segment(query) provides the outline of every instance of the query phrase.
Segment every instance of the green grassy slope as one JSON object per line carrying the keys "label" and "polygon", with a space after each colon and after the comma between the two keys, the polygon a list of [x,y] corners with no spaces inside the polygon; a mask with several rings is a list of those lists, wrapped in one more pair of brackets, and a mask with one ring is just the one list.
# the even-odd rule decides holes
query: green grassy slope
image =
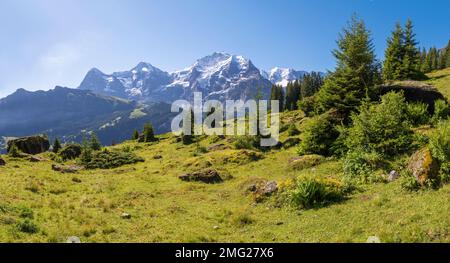
{"label": "green grassy slope", "polygon": [[441,70],[432,72],[427,75],[431,79],[427,81],[428,83],[433,85],[442,93],[446,96],[447,99],[450,99],[450,68],[448,68]]}
{"label": "green grassy slope", "polygon": [[[263,154],[264,158],[258,161],[246,161],[244,151],[231,149],[211,151],[195,157],[195,144],[184,146],[171,134],[161,135],[159,143],[143,144],[128,142],[113,147],[119,148],[129,146],[138,155],[145,158],[145,162],[109,170],[96,170],[82,171],[76,174],[63,174],[51,170],[52,161],[34,163],[2,156],[7,161],[7,166],[0,166],[0,242],[64,242],[70,236],[79,236],[83,242],[365,242],[369,236],[376,235],[384,242],[450,242],[450,184],[439,189],[409,193],[401,189],[400,182],[370,184],[350,196],[347,200],[320,209],[300,210],[290,207],[277,205],[273,198],[261,203],[255,203],[252,197],[245,192],[246,186],[259,178],[270,179],[282,183],[298,176],[308,174],[339,179],[342,175],[342,168],[337,160],[329,159],[316,167],[298,171],[293,170],[288,164],[291,158],[297,156],[295,148],[274,150]],[[180,181],[179,175],[209,166],[234,177],[215,185]],[[433,83],[443,92],[449,92],[450,70],[430,74]],[[301,112],[289,112],[283,116],[285,123],[295,122],[301,128]],[[199,143],[205,147],[220,143],[230,146],[228,138],[212,143],[211,138],[205,137]],[[120,218],[123,212],[131,214],[131,219]],[[155,159],[154,155],[161,155],[162,159]],[[288,137],[284,132],[282,138]]]}

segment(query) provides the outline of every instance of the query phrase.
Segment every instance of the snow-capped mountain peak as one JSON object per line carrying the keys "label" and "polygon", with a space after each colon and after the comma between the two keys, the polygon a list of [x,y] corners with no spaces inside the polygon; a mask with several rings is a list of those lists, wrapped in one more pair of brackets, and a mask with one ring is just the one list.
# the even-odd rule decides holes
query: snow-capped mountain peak
{"label": "snow-capped mountain peak", "polygon": [[304,71],[297,71],[291,68],[284,68],[277,67],[273,68],[267,72],[265,72],[266,78],[270,80],[273,84],[280,85],[284,87],[287,86],[288,82],[294,81],[302,77],[308,72]]}
{"label": "snow-capped mountain peak", "polygon": [[267,98],[270,93],[271,84],[279,84],[285,86],[287,82],[300,78],[306,72],[283,68],[275,68],[267,72],[257,69],[249,59],[239,55],[234,55],[223,52],[216,52],[199,59],[188,68],[170,73],[164,71],[146,62],[141,62],[135,67],[128,71],[116,72],[108,75],[95,68],[89,71],[79,88],[92,90],[99,93],[130,99],[149,101],[156,101],[171,102],[178,99],[186,99],[191,100],[193,91],[202,91],[204,99],[216,99],[220,100],[235,99],[246,99],[255,95],[258,87]]}

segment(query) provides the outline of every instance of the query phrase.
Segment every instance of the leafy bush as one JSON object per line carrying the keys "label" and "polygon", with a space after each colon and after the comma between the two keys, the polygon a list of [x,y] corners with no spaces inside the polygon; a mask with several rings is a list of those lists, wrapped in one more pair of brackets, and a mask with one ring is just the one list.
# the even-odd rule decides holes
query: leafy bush
{"label": "leafy bush", "polygon": [[450,108],[446,101],[442,100],[436,100],[434,106],[434,113],[432,119],[434,123],[438,123],[439,121],[447,119],[450,115]]}
{"label": "leafy bush", "polygon": [[79,144],[68,144],[60,150],[59,155],[64,161],[77,158],[78,157],[81,155],[82,148],[81,147]]}
{"label": "leafy bush", "polygon": [[315,104],[316,106],[316,101],[315,96],[311,96],[309,97],[303,98],[302,100],[298,102],[298,108],[304,112],[306,116],[312,116],[316,111]]}
{"label": "leafy bush", "polygon": [[440,168],[441,178],[443,182],[450,182],[450,120],[446,120],[439,123],[436,130],[431,134],[429,142],[429,147],[434,158],[438,160],[440,164]]}
{"label": "leafy bush", "polygon": [[300,132],[297,128],[295,124],[291,124],[290,126],[289,124],[289,127],[287,131],[289,136],[295,136],[299,134],[300,134]]}
{"label": "leafy bush", "polygon": [[400,184],[402,188],[403,189],[407,191],[416,191],[420,189],[420,185],[417,181],[415,177],[409,172],[406,172],[402,174],[400,178]]}
{"label": "leafy bush", "polygon": [[410,148],[412,141],[412,132],[407,119],[405,98],[402,93],[389,92],[382,97],[381,103],[375,104],[364,103],[360,108],[360,114],[352,114],[351,118],[354,125],[349,128],[345,143],[348,149],[364,149],[367,153],[375,152],[381,154],[386,157],[395,155],[406,151]]}
{"label": "leafy bush", "polygon": [[10,148],[8,152],[8,156],[15,158],[19,158],[22,157],[22,154],[16,145],[13,143]]}
{"label": "leafy bush", "polygon": [[259,137],[257,136],[246,135],[244,136],[237,136],[234,142],[233,143],[234,148],[237,149],[254,149],[259,147]]}
{"label": "leafy bush", "polygon": [[316,154],[323,155],[327,156],[331,154],[331,147],[339,134],[336,128],[332,118],[329,113],[325,113],[314,117],[308,121],[302,134],[302,140],[297,151],[299,155],[310,154]]}
{"label": "leafy bush", "polygon": [[373,181],[374,177],[374,173],[376,169],[382,163],[383,159],[381,155],[375,152],[366,152],[362,150],[353,150],[347,153],[343,159],[343,168],[345,176],[349,179],[364,182]]}
{"label": "leafy bush", "polygon": [[345,197],[345,193],[344,189],[340,183],[335,181],[330,180],[318,179],[310,177],[302,177],[297,180],[295,187],[291,193],[291,199],[294,204],[299,207],[307,209],[326,205],[330,203],[341,201]]}
{"label": "leafy bush", "polygon": [[139,157],[133,153],[129,152],[113,151],[109,151],[105,149],[104,151],[93,153],[91,160],[87,163],[85,165],[87,169],[107,169],[119,167],[128,164],[133,164],[139,162],[143,162],[144,160],[143,158]]}
{"label": "leafy bush", "polygon": [[32,221],[29,219],[24,219],[26,220],[19,221],[16,226],[19,231],[30,234],[37,233],[39,230],[38,226]]}
{"label": "leafy bush", "polygon": [[429,122],[430,118],[428,111],[428,105],[424,103],[407,103],[406,107],[406,111],[407,117],[409,121],[413,126],[417,126],[421,125],[426,124]]}

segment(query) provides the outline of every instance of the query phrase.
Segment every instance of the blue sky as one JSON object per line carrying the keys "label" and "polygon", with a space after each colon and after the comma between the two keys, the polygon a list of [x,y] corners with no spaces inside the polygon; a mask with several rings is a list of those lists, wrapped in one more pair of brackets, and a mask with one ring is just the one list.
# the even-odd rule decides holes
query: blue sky
{"label": "blue sky", "polygon": [[229,0],[225,1],[207,0],[45,0],[0,0],[0,98],[19,88],[24,88],[29,90],[50,89],[57,85],[77,87],[88,70],[94,66],[108,73],[131,68],[143,60],[169,72],[189,66],[198,58],[217,51],[239,54],[251,59],[258,68],[267,69],[277,66],[308,70],[324,71],[335,66],[330,52],[335,46],[335,41],[339,32],[354,12],[364,19],[372,31],[378,57],[382,58],[386,40],[396,21],[404,22],[408,17],[412,18],[420,45],[427,47],[433,45],[444,47],[450,38],[450,20],[448,16],[450,1],[444,0],[308,0]]}

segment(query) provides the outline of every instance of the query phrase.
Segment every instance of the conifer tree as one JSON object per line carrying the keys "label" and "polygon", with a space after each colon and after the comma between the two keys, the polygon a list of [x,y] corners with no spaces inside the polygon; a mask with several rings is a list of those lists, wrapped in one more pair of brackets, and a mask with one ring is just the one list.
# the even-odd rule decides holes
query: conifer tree
{"label": "conifer tree", "polygon": [[155,141],[155,139],[153,127],[151,123],[146,123],[144,126],[143,130],[144,142],[150,142]]}
{"label": "conifer tree", "polygon": [[102,146],[96,134],[94,133],[92,133],[90,139],[90,146],[92,150],[97,151],[101,150]]}
{"label": "conifer tree", "polygon": [[271,93],[270,98],[272,100],[278,100],[279,102],[279,112],[282,112],[284,109],[284,99],[285,101],[283,89],[281,86],[277,85],[272,85]]}
{"label": "conifer tree", "polygon": [[55,136],[54,142],[52,147],[52,151],[55,153],[58,153],[61,149],[62,147],[60,142],[58,138],[56,137]]}
{"label": "conifer tree", "polygon": [[354,16],[347,27],[344,29],[337,42],[338,48],[332,52],[337,61],[337,66],[335,70],[325,81],[323,86],[319,91],[316,98],[318,109],[323,112],[327,111],[328,109],[335,108],[345,114],[348,114],[359,106],[364,98],[376,95],[376,85],[380,83],[379,64],[376,59],[370,33],[366,28],[365,23],[361,20]]}
{"label": "conifer tree", "polygon": [[81,163],[86,165],[87,164],[91,161],[92,157],[92,151],[90,143],[87,140],[85,136],[83,136],[81,148],[81,152],[80,159]]}
{"label": "conifer tree", "polygon": [[445,67],[450,67],[450,39],[446,48],[446,53],[445,57],[446,65]]}
{"label": "conifer tree", "polygon": [[383,65],[383,78],[385,81],[389,81],[401,79],[401,74],[403,58],[404,54],[403,43],[403,29],[398,22],[395,29],[392,33],[391,37],[387,41],[387,47],[385,53],[385,59]]}
{"label": "conifer tree", "polygon": [[417,79],[419,76],[419,69],[420,71],[419,62],[420,61],[419,52],[417,46],[418,43],[415,38],[416,36],[413,30],[413,26],[412,22],[409,18],[405,25],[404,36],[404,54],[402,70],[401,79]]}
{"label": "conifer tree", "polygon": [[139,133],[137,129],[135,129],[133,133],[132,138],[134,140],[138,140],[139,138]]}

